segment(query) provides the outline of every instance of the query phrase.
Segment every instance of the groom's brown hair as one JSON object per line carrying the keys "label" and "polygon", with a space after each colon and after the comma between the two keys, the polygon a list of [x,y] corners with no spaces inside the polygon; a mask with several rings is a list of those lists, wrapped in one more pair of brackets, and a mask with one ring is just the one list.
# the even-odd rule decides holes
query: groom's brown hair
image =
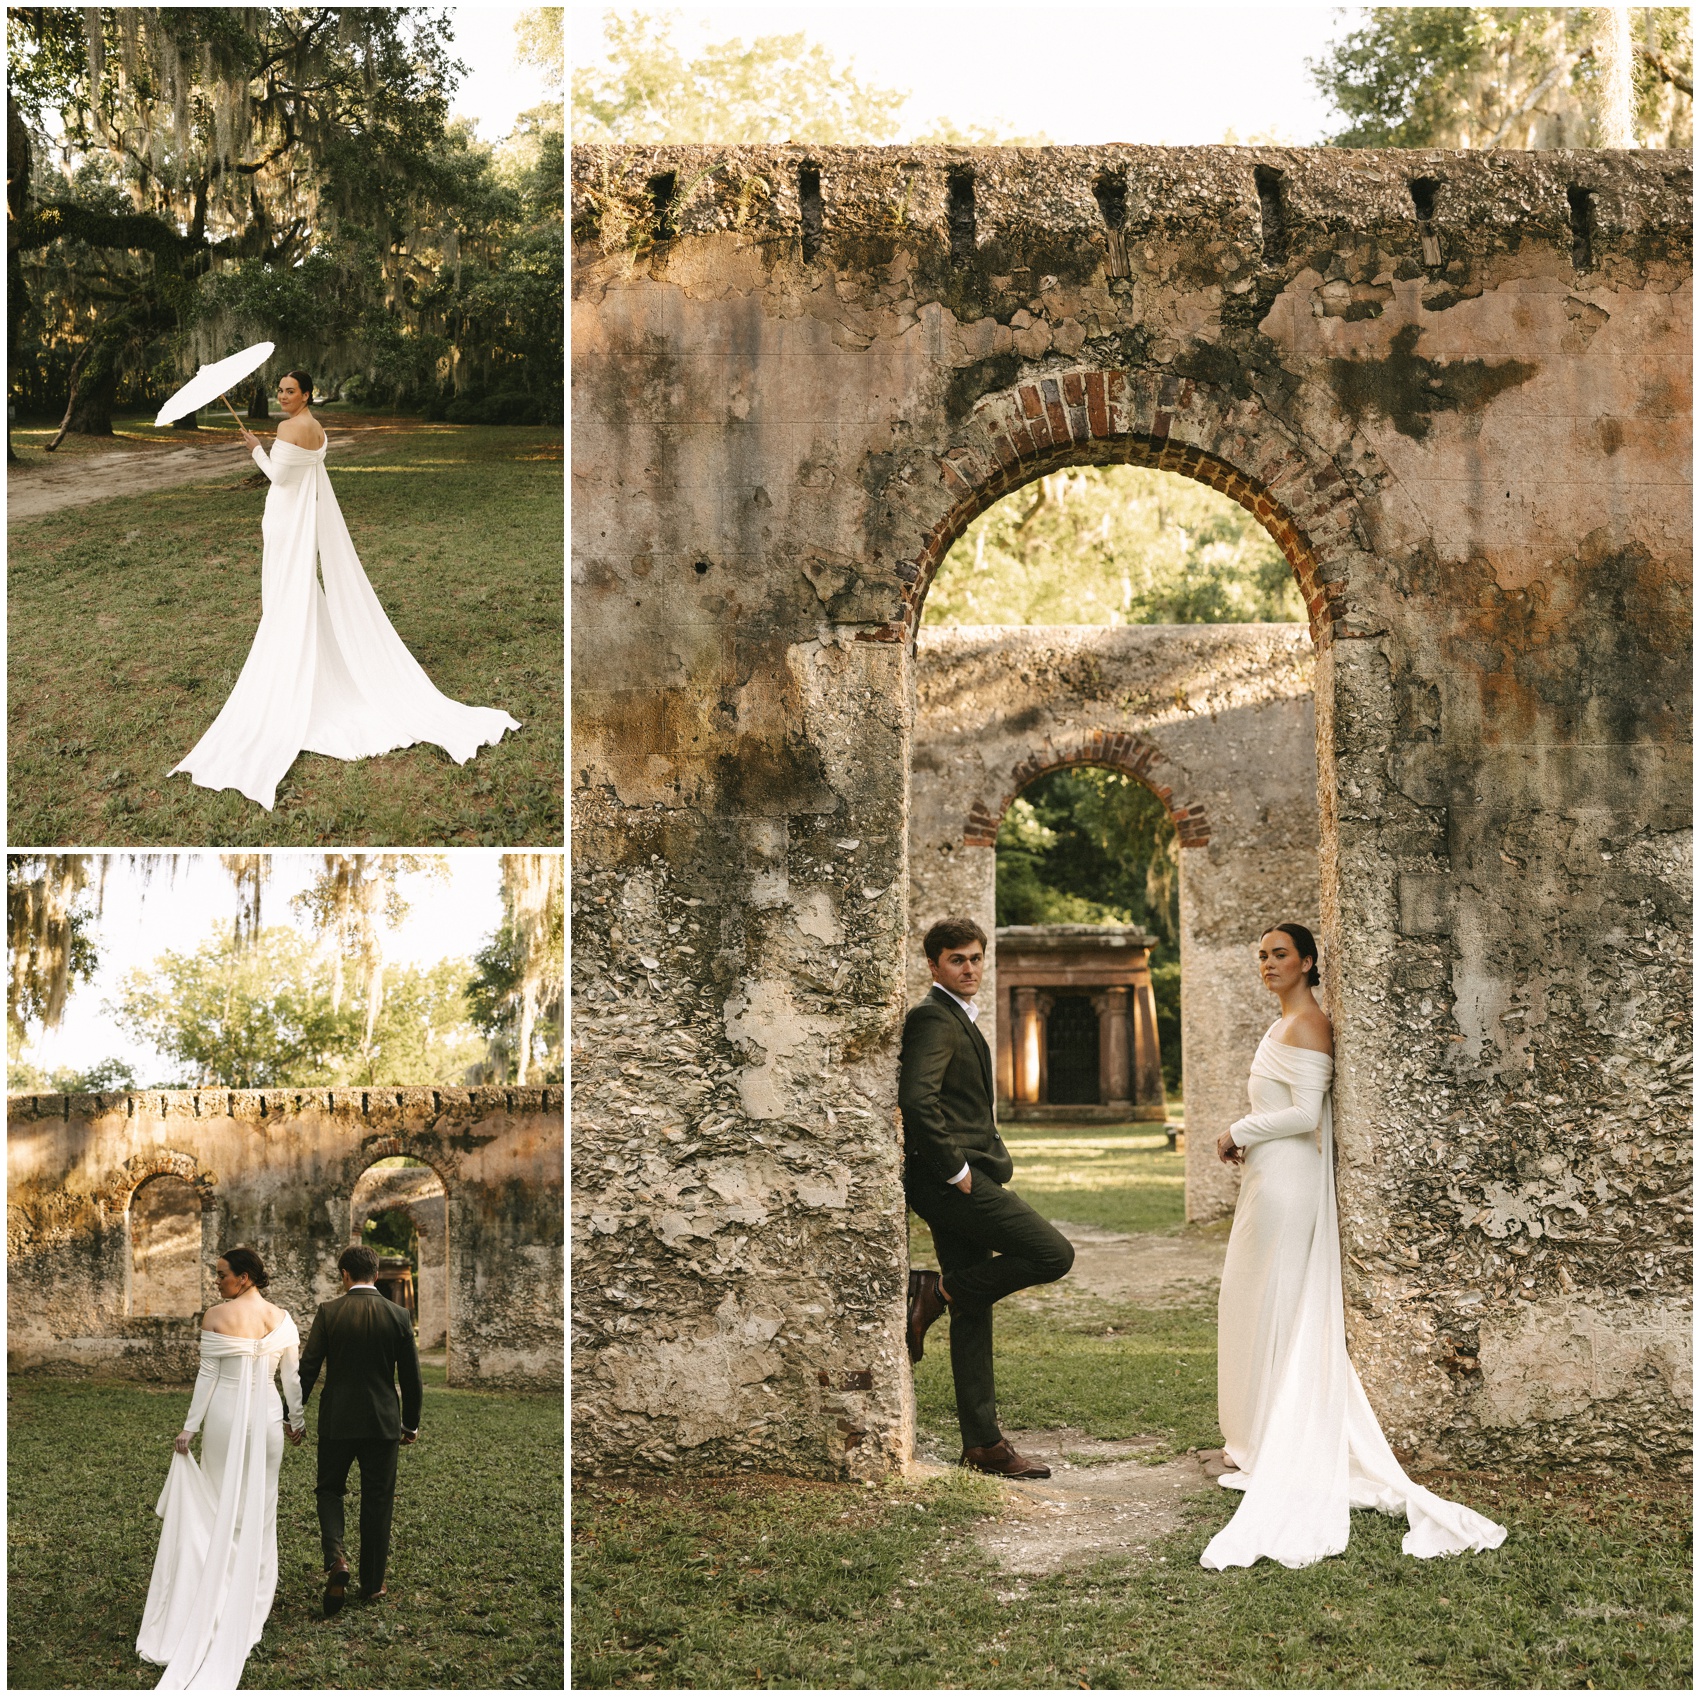
{"label": "groom's brown hair", "polygon": [[359,1283],[368,1282],[374,1279],[379,1267],[379,1258],[373,1250],[364,1245],[354,1245],[345,1249],[339,1257],[339,1269],[349,1275],[352,1281]]}

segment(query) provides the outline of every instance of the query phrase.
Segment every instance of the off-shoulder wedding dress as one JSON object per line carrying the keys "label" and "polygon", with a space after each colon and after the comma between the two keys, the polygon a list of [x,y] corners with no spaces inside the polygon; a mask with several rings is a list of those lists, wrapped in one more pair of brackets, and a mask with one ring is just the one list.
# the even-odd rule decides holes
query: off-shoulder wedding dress
{"label": "off-shoulder wedding dress", "polygon": [[278,1473],[284,1443],[283,1412],[275,1380],[280,1375],[291,1426],[299,1428],[303,1416],[298,1370],[300,1340],[294,1321],[288,1317],[260,1340],[202,1331],[200,1366],[184,1431],[203,1431],[201,1463],[175,1452],[155,1511],[164,1523],[136,1648],[142,1659],[166,1666],[157,1688],[234,1690],[272,1607],[277,1580],[276,1522]]}
{"label": "off-shoulder wedding dress", "polygon": [[198,786],[236,789],[269,810],[278,784],[301,751],[348,760],[377,755],[424,741],[438,744],[459,764],[520,725],[504,711],[459,704],[439,692],[390,624],[360,564],[325,468],[328,440],[314,450],[275,440],[270,452],[256,446],[252,456],[270,481],[263,519],[262,618],[246,662],[217,719],[174,772],[187,772]]}
{"label": "off-shoulder wedding dress", "polygon": [[1421,1558],[1496,1548],[1507,1536],[1504,1527],[1415,1485],[1394,1458],[1347,1353],[1333,1169],[1330,1055],[1276,1041],[1267,1033],[1256,1051],[1248,1086],[1253,1111],[1231,1128],[1245,1150],[1244,1171],[1223,1271],[1219,1310],[1219,1421],[1233,1470],[1218,1483],[1245,1492],[1237,1513],[1202,1553],[1201,1565],[1218,1570],[1268,1557],[1295,1569],[1346,1550],[1350,1508],[1373,1508],[1408,1519],[1403,1552]]}

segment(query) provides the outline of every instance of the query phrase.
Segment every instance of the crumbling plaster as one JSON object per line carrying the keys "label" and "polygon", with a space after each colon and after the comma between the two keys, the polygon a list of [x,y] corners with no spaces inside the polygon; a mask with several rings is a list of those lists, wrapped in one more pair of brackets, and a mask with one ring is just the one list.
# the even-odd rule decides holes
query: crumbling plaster
{"label": "crumbling plaster", "polygon": [[[901,1342],[904,1242],[893,1119],[896,1045],[904,996],[913,634],[931,575],[973,514],[1040,473],[1074,462],[1156,464],[1212,483],[1255,511],[1292,562],[1314,640],[1324,990],[1337,1032],[1340,1191],[1353,1356],[1394,1443],[1429,1460],[1473,1461],[1680,1453],[1690,1442],[1685,1388],[1663,1370],[1688,1332],[1690,159],[1684,154],[1105,149],[577,149],[573,155],[575,583],[576,1370],[579,1465],[883,1472],[908,1455],[909,1387]],[[1518,1420],[1498,1342],[1564,1302],[1567,1325],[1644,1339],[1553,1421]],[[1410,182],[1435,181],[1434,219],[1419,228]],[[1126,218],[1112,229],[1096,189],[1117,180]],[[1254,167],[1278,172],[1278,194],[1261,204]],[[805,164],[819,172],[820,205],[801,202]]]}
{"label": "crumbling plaster", "polygon": [[202,1308],[218,1300],[211,1269],[220,1250],[243,1242],[259,1250],[269,1273],[268,1298],[291,1311],[304,1335],[317,1305],[339,1294],[337,1257],[350,1241],[354,1190],[376,1158],[412,1155],[434,1169],[447,1195],[449,1384],[544,1389],[562,1384],[564,1170],[562,1093],[557,1089],[374,1089],[364,1090],[206,1090],[8,1099],[8,1353],[12,1368],[177,1381],[194,1376],[199,1317],[141,1318],[128,1313],[126,1213],[134,1190],[155,1173],[172,1172],[194,1186],[202,1200]]}

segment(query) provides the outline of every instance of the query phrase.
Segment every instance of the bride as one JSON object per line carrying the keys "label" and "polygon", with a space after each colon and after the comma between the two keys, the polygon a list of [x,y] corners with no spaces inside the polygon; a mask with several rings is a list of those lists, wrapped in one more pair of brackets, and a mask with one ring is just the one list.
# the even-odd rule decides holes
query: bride
{"label": "bride", "polygon": [[270,482],[263,520],[262,618],[246,661],[226,704],[201,740],[177,767],[201,787],[235,789],[270,810],[278,783],[302,750],[347,760],[373,756],[423,741],[437,743],[459,764],[520,725],[503,710],[462,705],[440,694],[391,626],[360,565],[325,468],[326,434],[311,413],[312,378],[304,371],[290,371],[280,380],[276,396],[284,413],[270,455],[245,427],[241,436]]}
{"label": "bride", "polygon": [[[298,1374],[299,1335],[290,1314],[263,1299],[267,1276],[257,1252],[237,1246],[216,1262],[217,1286],[223,1299],[203,1315],[200,1370],[156,1511],[164,1523],[136,1648],[142,1658],[166,1667],[157,1688],[234,1690],[270,1611],[277,1582],[276,1520],[278,1475],[286,1429],[274,1377],[280,1374],[289,1412],[288,1441],[298,1446],[305,1434]],[[189,1444],[204,1423],[201,1462],[197,1468]]]}
{"label": "bride", "polygon": [[1410,1481],[1391,1452],[1347,1353],[1334,1182],[1330,1088],[1333,1072],[1331,1027],[1310,988],[1319,982],[1315,938],[1303,925],[1283,924],[1264,933],[1258,950],[1262,981],[1279,999],[1282,1015],[1259,1043],[1248,1080],[1252,1111],[1217,1141],[1220,1159],[1245,1165],[1225,1261],[1219,1299],[1219,1420],[1232,1470],[1218,1482],[1245,1495],[1233,1518],[1202,1552],[1201,1565],[1219,1570],[1269,1557],[1293,1569],[1341,1552],[1348,1546],[1350,1508],[1372,1508],[1407,1518],[1404,1553],[1423,1558],[1499,1547],[1505,1528]]}

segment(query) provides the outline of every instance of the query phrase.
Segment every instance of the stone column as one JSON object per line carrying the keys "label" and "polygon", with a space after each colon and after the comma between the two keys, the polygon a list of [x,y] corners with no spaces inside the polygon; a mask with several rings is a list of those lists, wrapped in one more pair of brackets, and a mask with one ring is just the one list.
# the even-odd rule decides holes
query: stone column
{"label": "stone column", "polygon": [[1036,1038],[1038,1061],[1037,1077],[1038,1081],[1037,1101],[1042,1104],[1049,1102],[1048,1054],[1048,1019],[1056,998],[1055,992],[1046,991],[1036,994]]}
{"label": "stone column", "polygon": [[1019,986],[1013,990],[1013,1100],[1019,1104],[1035,1104],[1039,1102],[1044,1058],[1044,1029],[1037,1005],[1037,991],[1031,986]]}
{"label": "stone column", "polygon": [[1100,1100],[1107,1105],[1119,1108],[1132,1108],[1132,1097],[1130,1091],[1132,1047],[1130,1039],[1128,989],[1121,987],[1108,987],[1095,997],[1100,1023]]}
{"label": "stone column", "polygon": [[[1014,1045],[1012,1041],[1012,1021],[1010,1017],[1009,995],[1004,995],[1002,1006],[997,1007],[993,1022],[994,1030],[991,1045],[994,1049],[996,1070],[995,1078],[997,1098],[1000,1104],[1016,1100]],[[991,998],[982,992],[982,1000],[991,1007]]]}
{"label": "stone column", "polygon": [[1154,998],[1148,965],[1142,964],[1132,991],[1134,1076],[1133,1081],[1133,1099],[1136,1119],[1158,1119],[1167,1117]]}

